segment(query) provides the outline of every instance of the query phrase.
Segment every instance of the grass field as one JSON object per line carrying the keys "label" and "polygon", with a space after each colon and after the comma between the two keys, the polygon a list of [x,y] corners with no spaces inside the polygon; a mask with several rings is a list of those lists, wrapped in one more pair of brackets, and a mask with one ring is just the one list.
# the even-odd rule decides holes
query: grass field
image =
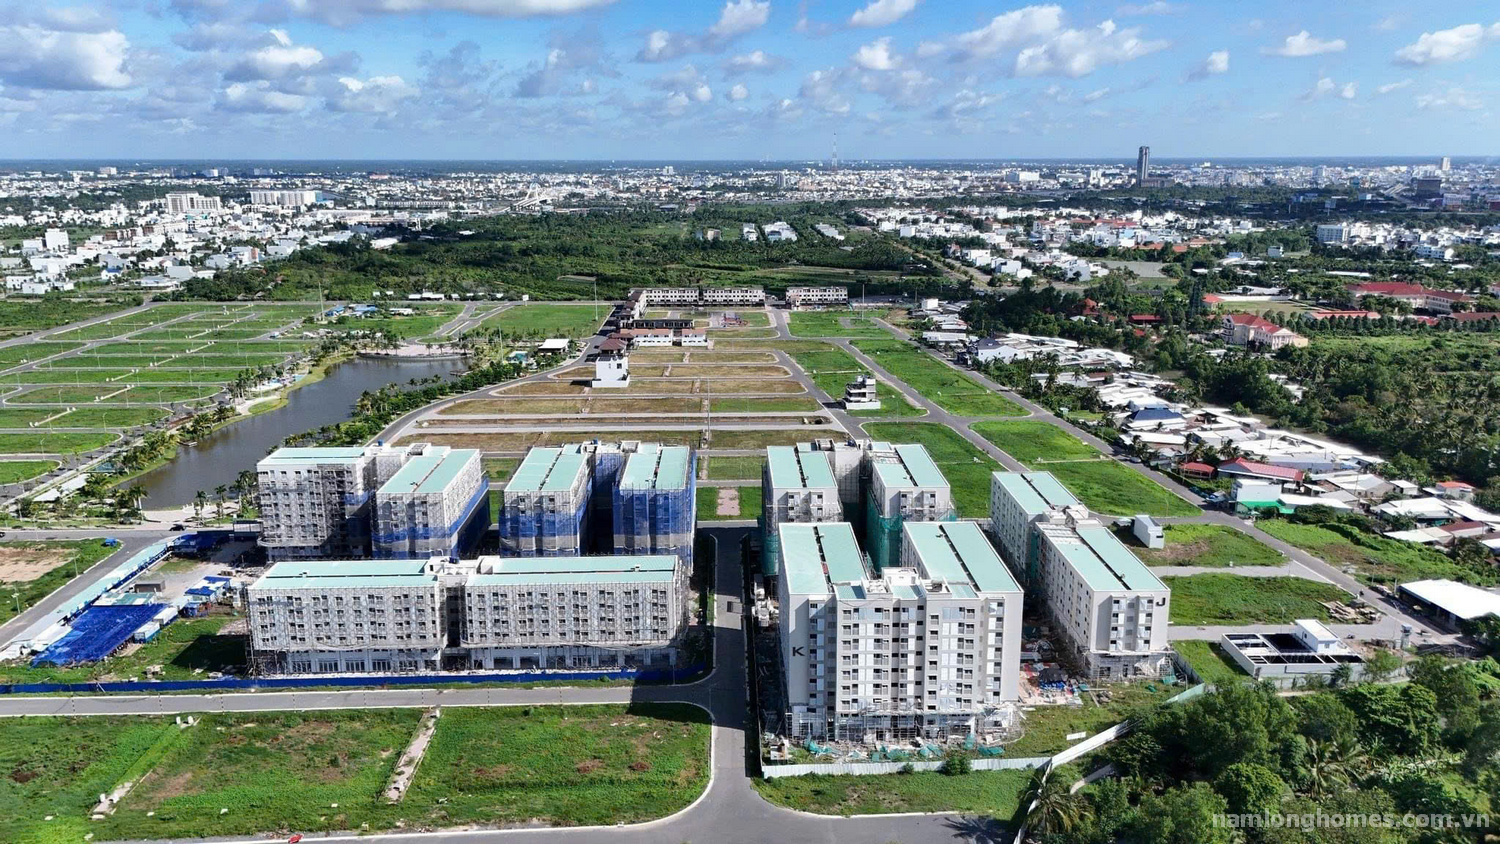
{"label": "grass field", "polygon": [[82,343],[54,341],[35,341],[1,348],[0,349],[0,368],[8,368],[25,362],[32,361],[74,350],[81,347]]}
{"label": "grass field", "polygon": [[204,386],[173,386],[149,385],[131,386],[126,382],[105,385],[68,385],[28,388],[8,399],[9,405],[44,404],[82,404],[95,403],[107,405],[126,404],[156,404],[191,401],[209,398],[216,392],[215,388]]}
{"label": "grass field", "polygon": [[516,458],[497,458],[483,457],[482,462],[482,467],[492,484],[507,481],[519,465],[520,460]]}
{"label": "grass field", "polygon": [[761,486],[744,486],[735,488],[739,509],[738,513],[721,512],[718,504],[719,488],[701,486],[697,488],[696,495],[697,518],[701,521],[748,519],[756,519],[761,515],[763,504]]}
{"label": "grass field", "polygon": [[1026,412],[1018,405],[911,344],[892,338],[854,340],[854,345],[872,358],[884,369],[950,413],[968,417],[1003,416],[1025,416]]}
{"label": "grass field", "polygon": [[868,319],[868,315],[845,309],[824,311],[798,311],[790,314],[789,330],[794,336],[807,338],[826,337],[867,338],[882,338],[891,336],[884,328]]}
{"label": "grass field", "polygon": [[196,618],[180,619],[166,627],[150,642],[129,653],[108,658],[95,663],[63,668],[49,665],[33,667],[26,661],[0,664],[0,683],[85,682],[112,679],[144,678],[147,666],[162,666],[161,678],[168,680],[202,679],[207,671],[242,671],[246,660],[246,637],[242,635],[224,635],[219,632],[232,619],[229,615],[218,614]]}
{"label": "grass field", "polygon": [[759,457],[723,456],[711,455],[706,458],[707,464],[707,478],[714,480],[751,480],[761,478],[765,460]]}
{"label": "grass field", "polygon": [[1054,425],[1042,421],[1026,419],[1022,420],[994,420],[975,423],[972,429],[1016,459],[1029,464],[1063,460],[1083,460],[1099,457],[1101,452]]}
{"label": "grass field", "polygon": [[865,425],[866,432],[873,438],[894,443],[918,443],[924,445],[933,459],[950,483],[959,517],[978,518],[988,514],[991,473],[999,469],[999,464],[978,448],[948,427],[934,423],[906,422],[881,422]]}
{"label": "grass field", "polygon": [[1313,554],[1338,567],[1352,567],[1356,577],[1365,582],[1378,583],[1405,582],[1422,579],[1453,579],[1469,582],[1492,582],[1479,577],[1472,570],[1456,564],[1440,552],[1421,546],[1363,532],[1350,526],[1301,524],[1279,519],[1261,519],[1256,525],[1271,535]]}
{"label": "grass field", "polygon": [[105,547],[98,539],[68,541],[34,542],[12,542],[0,543],[0,560],[9,565],[37,565],[45,563],[51,567],[27,579],[0,581],[0,623],[6,622],[22,611],[32,606],[101,560],[113,553],[117,549]]}
{"label": "grass field", "polygon": [[1148,549],[1132,544],[1132,550],[1149,566],[1198,566],[1209,567],[1246,566],[1278,566],[1286,564],[1286,559],[1278,552],[1248,535],[1228,526],[1209,524],[1173,524],[1165,526],[1165,547],[1161,549]]}
{"label": "grass field", "polygon": [[903,812],[963,812],[995,817],[1002,821],[1009,820],[1016,812],[1032,778],[1032,770],[1004,770],[1000,771],[973,771],[964,775],[951,776],[938,772],[923,772],[878,776],[830,776],[814,775],[754,780],[754,786],[763,798],[774,804],[818,814],[846,816]]}
{"label": "grass field", "polygon": [[1320,602],[1343,602],[1348,596],[1341,588],[1330,584],[1293,577],[1244,577],[1227,573],[1162,578],[1171,591],[1171,622],[1179,625],[1288,624],[1298,618],[1329,619],[1329,612]]}
{"label": "grass field", "polygon": [[116,440],[119,436],[114,433],[60,432],[40,433],[0,432],[0,454],[77,454],[102,447]]}
{"label": "grass field", "polygon": [[[786,350],[815,384],[835,401],[842,399],[846,385],[860,375],[871,375],[870,371],[844,350],[828,344],[804,344]],[[853,415],[861,417],[892,418],[911,417],[925,415],[924,410],[912,404],[887,382],[877,382],[877,396],[883,404],[879,410],[856,411]]]}
{"label": "grass field", "polygon": [[530,302],[516,305],[486,318],[481,324],[482,329],[496,327],[507,333],[525,333],[529,336],[550,337],[584,338],[594,334],[610,310],[610,305],[601,302],[597,307],[592,303],[584,304],[570,304]]}
{"label": "grass field", "polygon": [[16,461],[0,461],[0,484],[10,484],[25,481],[42,475],[55,469],[58,465],[55,461],[39,460],[20,460]]}
{"label": "grass field", "polygon": [[1078,706],[1053,705],[1033,707],[1023,711],[1023,732],[1019,739],[1006,746],[1006,755],[1014,757],[1052,755],[1075,743],[1067,740],[1066,736],[1081,732],[1093,735],[1124,720],[1139,707],[1157,704],[1180,692],[1181,688],[1145,683],[1121,683],[1102,687],[1107,691],[1108,699],[1101,703],[1088,698]]}
{"label": "grass field", "polygon": [[1093,511],[1112,515],[1192,516],[1201,512],[1197,507],[1125,465],[1109,460],[1081,462],[1063,462],[1046,465],[1045,470],[1053,474]]}
{"label": "grass field", "polygon": [[1215,685],[1221,685],[1245,679],[1249,676],[1223,652],[1217,643],[1197,640],[1183,640],[1172,643],[1173,648],[1193,669],[1203,682]]}

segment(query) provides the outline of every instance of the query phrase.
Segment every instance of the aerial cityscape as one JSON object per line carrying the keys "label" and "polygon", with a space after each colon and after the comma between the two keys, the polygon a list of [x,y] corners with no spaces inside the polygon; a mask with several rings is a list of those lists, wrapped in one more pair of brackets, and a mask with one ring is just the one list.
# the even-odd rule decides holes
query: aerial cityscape
{"label": "aerial cityscape", "polygon": [[1500,21],[1478,4],[1177,3],[1010,5],[976,1],[335,0],[331,1],[14,4],[0,12],[0,834],[6,844],[317,840],[983,844],[1481,844],[1499,839],[1500,785],[1500,160],[1493,155]]}

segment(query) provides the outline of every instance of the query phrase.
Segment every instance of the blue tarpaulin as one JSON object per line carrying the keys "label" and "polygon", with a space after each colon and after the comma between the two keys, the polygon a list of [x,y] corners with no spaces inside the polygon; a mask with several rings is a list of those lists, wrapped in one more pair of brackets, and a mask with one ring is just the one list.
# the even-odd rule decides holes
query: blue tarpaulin
{"label": "blue tarpaulin", "polygon": [[105,606],[99,605],[90,607],[74,619],[70,631],[33,660],[33,666],[48,663],[62,666],[96,661],[107,656],[127,641],[135,631],[152,620],[166,606],[158,603]]}

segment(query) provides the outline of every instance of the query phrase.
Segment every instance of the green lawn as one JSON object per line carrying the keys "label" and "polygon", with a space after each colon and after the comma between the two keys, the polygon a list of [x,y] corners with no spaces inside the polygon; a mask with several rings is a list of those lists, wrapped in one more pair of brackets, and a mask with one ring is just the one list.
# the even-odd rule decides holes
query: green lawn
{"label": "green lawn", "polygon": [[595,333],[611,309],[608,303],[567,304],[540,302],[528,302],[516,305],[487,318],[481,324],[482,328],[500,328],[504,333],[544,338],[554,337],[585,338]]}
{"label": "green lawn", "polygon": [[1165,547],[1161,549],[1147,549],[1134,544],[1133,538],[1125,539],[1132,544],[1132,549],[1148,566],[1183,566],[1226,567],[1232,564],[1238,566],[1282,566],[1288,561],[1281,554],[1248,535],[1228,526],[1211,524],[1172,524],[1165,526]]}
{"label": "green lawn", "polygon": [[1089,699],[1077,706],[1058,705],[1038,706],[1023,711],[1023,731],[1019,739],[1006,746],[1006,756],[1025,757],[1054,754],[1078,742],[1066,740],[1068,735],[1082,732],[1091,735],[1122,722],[1138,707],[1161,703],[1182,690],[1181,688],[1143,682],[1108,685],[1109,700],[1101,704]]}
{"label": "green lawn", "polygon": [[1201,512],[1198,508],[1130,467],[1111,460],[1047,464],[1045,470],[1050,472],[1092,510],[1111,515],[1193,516]]}
{"label": "green lawn", "polygon": [[[842,399],[845,387],[859,375],[871,375],[870,371],[844,350],[828,344],[814,343],[803,343],[784,349],[813,381],[821,389],[837,402]],[[877,410],[854,411],[852,415],[864,418],[899,418],[925,415],[925,411],[911,403],[888,383],[881,381],[877,383],[877,396],[883,405]]]}
{"label": "green lawn", "polygon": [[0,368],[5,368],[74,350],[81,347],[82,343],[53,341],[34,341],[0,348]]}
{"label": "green lawn", "polygon": [[10,484],[25,481],[42,475],[56,468],[58,464],[54,461],[42,460],[20,460],[16,461],[0,461],[0,484]]}
{"label": "green lawn", "polygon": [[1006,822],[1016,813],[1031,781],[1034,772],[1027,770],[976,771],[954,777],[937,772],[919,772],[878,776],[833,776],[813,775],[754,780],[754,787],[767,802],[807,812],[841,816],[910,812],[962,812],[992,816]]}
{"label": "green lawn", "polygon": [[108,405],[182,402],[209,398],[216,392],[215,388],[203,386],[168,386],[154,385],[126,386],[130,379],[124,379],[121,383],[101,385],[55,386],[29,388],[8,399],[9,405],[40,404],[71,404],[76,405],[96,403]]}
{"label": "green lawn", "polygon": [[892,338],[854,340],[854,345],[892,375],[952,414],[969,417],[1000,416],[1025,416],[1026,412],[1018,405],[910,343]]}
{"label": "green lawn", "polygon": [[46,562],[48,569],[26,580],[0,581],[0,624],[8,621],[17,614],[17,600],[22,611],[32,606],[79,574],[117,550],[106,547],[97,539],[68,541],[34,542],[0,542],[0,560],[9,565],[22,565]]}
{"label": "green lawn", "polygon": [[1302,524],[1279,519],[1257,520],[1257,526],[1271,535],[1313,554],[1338,567],[1352,567],[1356,577],[1367,583],[1390,583],[1426,579],[1453,579],[1474,583],[1492,583],[1494,579],[1480,577],[1472,570],[1454,563],[1442,553],[1425,547],[1363,532],[1351,526]]}
{"label": "green lawn", "polygon": [[982,518],[988,514],[991,473],[1001,468],[996,461],[950,428],[936,423],[906,422],[880,422],[867,424],[864,429],[873,438],[894,443],[918,443],[923,444],[949,482],[959,517]]}
{"label": "green lawn", "polygon": [[493,486],[503,483],[509,479],[519,465],[521,458],[501,458],[483,457],[482,462],[482,467]]}
{"label": "green lawn", "polygon": [[1090,459],[1099,457],[1101,452],[1054,425],[1038,420],[1025,419],[1021,420],[994,420],[975,423],[972,429],[1016,459],[1033,465],[1049,461]]}
{"label": "green lawn", "polygon": [[32,433],[28,432],[2,432],[0,436],[0,454],[76,454],[100,448],[117,440],[119,434],[111,433],[61,432]]}
{"label": "green lawn", "polygon": [[1193,669],[1198,675],[1202,682],[1218,686],[1248,678],[1247,674],[1225,654],[1217,643],[1197,640],[1182,640],[1173,643],[1173,648]]}
{"label": "green lawn", "polygon": [[1228,573],[1162,578],[1171,591],[1171,621],[1179,625],[1288,624],[1297,619],[1305,618],[1328,620],[1329,614],[1321,601],[1344,602],[1349,596],[1337,586],[1295,577],[1245,577]]}
{"label": "green lawn", "polygon": [[707,477],[712,480],[751,480],[761,478],[765,459],[760,457],[722,456],[712,455],[705,458],[707,462]]}
{"label": "green lawn", "polygon": [[843,309],[824,311],[798,311],[790,314],[789,330],[794,336],[809,338],[823,337],[882,338],[890,336],[888,331],[868,318],[868,314]]}
{"label": "green lawn", "polygon": [[744,486],[736,488],[739,507],[739,514],[721,512],[718,503],[719,488],[702,486],[697,488],[696,497],[697,519],[701,522],[721,520],[756,519],[761,515],[763,505],[761,486]]}

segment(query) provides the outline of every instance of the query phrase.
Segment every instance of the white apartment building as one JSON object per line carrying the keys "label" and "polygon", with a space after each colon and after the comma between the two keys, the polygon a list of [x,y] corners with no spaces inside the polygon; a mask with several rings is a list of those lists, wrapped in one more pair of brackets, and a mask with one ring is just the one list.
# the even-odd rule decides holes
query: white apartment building
{"label": "white apartment building", "polygon": [[704,287],[702,291],[701,304],[714,306],[762,307],[765,303],[766,296],[763,288],[757,287]]}
{"label": "white apartment building", "polygon": [[222,202],[219,196],[204,196],[194,192],[171,192],[166,195],[165,201],[167,213],[176,215],[196,213],[217,212],[222,210]]}
{"label": "white apartment building", "polygon": [[482,557],[463,585],[463,626],[459,644],[468,650],[469,667],[491,669],[627,667],[676,664],[678,639],[688,621],[688,567],[673,555],[520,558]]}
{"label": "white apartment building", "polygon": [[644,288],[633,292],[632,297],[645,306],[678,306],[683,307],[718,306],[759,307],[765,304],[765,293],[762,287],[673,287],[669,288]]}
{"label": "white apartment building", "polygon": [[318,192],[314,190],[297,190],[251,189],[249,193],[250,204],[289,207],[302,207],[314,204],[318,201]]}
{"label": "white apartment building", "polygon": [[840,286],[820,286],[818,287],[791,287],[786,290],[785,300],[789,308],[794,309],[809,307],[843,306],[849,304],[848,288]]}
{"label": "white apartment building", "polygon": [[934,521],[954,519],[954,508],[950,485],[930,457],[924,446],[917,444],[899,444],[884,450],[869,449],[865,454],[870,468],[866,513],[866,549],[878,571],[898,563],[902,539],[902,524],[909,521]]}
{"label": "white apartment building", "polygon": [[757,228],[754,223],[742,223],[741,234],[742,239],[747,242],[756,242],[759,236]]}
{"label": "white apartment building", "polygon": [[534,448],[529,451],[503,490],[499,530],[501,552],[509,556],[576,556],[587,551],[590,496],[594,487],[589,456],[578,444],[559,447]]}
{"label": "white apartment building", "polygon": [[348,447],[280,448],[257,463],[258,501],[262,530],[259,541],[272,561],[303,558],[364,557],[370,554],[370,499],[380,484],[375,457],[378,448]]}
{"label": "white apartment building", "polygon": [[783,575],[778,584],[780,639],[789,736],[869,741],[985,735],[1014,723],[1013,703],[1018,695],[1022,592],[975,523],[912,523],[904,529],[902,565],[876,574],[858,549],[852,527],[846,523],[784,524],[779,528]]}
{"label": "white apartment building", "polygon": [[474,553],[490,524],[488,480],[483,470],[480,450],[423,445],[412,453],[401,468],[376,491],[374,511],[373,555],[378,558],[427,559],[434,556],[454,559]]}
{"label": "white apartment building", "polygon": [[70,238],[67,230],[56,228],[47,228],[42,237],[44,249],[51,252],[64,252],[70,248]]}
{"label": "white apartment building", "polygon": [[1040,552],[1032,526],[1038,518],[1054,510],[1082,506],[1078,499],[1048,472],[992,472],[990,503],[990,528],[1005,558],[1018,578],[1029,588],[1038,571],[1040,560]]}
{"label": "white apartment building", "polygon": [[763,569],[765,574],[774,576],[779,573],[780,555],[777,548],[778,536],[777,526],[784,523],[837,522],[844,518],[839,489],[826,453],[806,444],[797,446],[773,446],[767,448],[767,462],[763,470]]}
{"label": "white apartment building", "polygon": [[789,224],[783,221],[778,221],[762,226],[767,242],[793,242],[797,240],[798,236],[794,228]]}
{"label": "white apartment building", "polygon": [[297,560],[277,563],[245,590],[252,665],[257,671],[272,673],[323,674],[346,672],[413,672],[439,669],[447,638],[442,589],[436,572],[428,560],[372,561]]}

